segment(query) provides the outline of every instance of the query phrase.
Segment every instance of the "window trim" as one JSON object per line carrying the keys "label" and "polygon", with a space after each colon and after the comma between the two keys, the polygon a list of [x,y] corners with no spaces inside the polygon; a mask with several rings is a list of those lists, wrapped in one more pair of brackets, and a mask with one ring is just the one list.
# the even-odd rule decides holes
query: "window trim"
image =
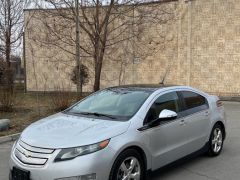
{"label": "window trim", "polygon": [[[188,118],[192,116],[206,111],[207,110],[201,110],[203,111],[196,112],[192,114],[184,115],[180,116],[182,117],[178,117],[175,119],[170,121],[166,121],[166,122],[154,127],[149,127],[149,128],[145,126],[146,124],[142,126],[143,127],[136,129],[141,132],[154,129],[157,129],[161,127],[177,121],[179,121],[185,118]],[[184,114],[184,110],[183,112],[180,113]]]}
{"label": "window trim", "polygon": [[[206,97],[201,94],[194,91],[189,90],[185,90],[185,89],[183,90],[179,90],[178,93],[181,99],[182,104],[183,108],[183,110],[181,111],[183,115],[183,117],[185,117],[201,112],[207,110],[209,110],[209,103]],[[183,92],[190,92],[198,95],[204,98],[205,100],[205,104],[191,108],[187,108],[186,103],[183,96]],[[204,108],[202,107],[206,106],[206,108]]]}
{"label": "window trim", "polygon": [[[154,96],[150,102],[148,104],[145,110],[146,110],[146,113],[143,118],[143,125],[144,127],[147,123],[146,122],[146,117],[148,112],[152,105],[156,100],[156,99],[165,94],[173,92],[176,92],[178,96],[180,104],[180,108],[181,108],[179,112],[177,113],[178,115],[176,119],[170,122],[168,122],[171,123],[182,119],[193,115],[204,111],[207,110],[209,110],[209,102],[205,94],[201,92],[199,92],[193,89],[183,88],[177,88],[175,89],[167,90],[160,92]],[[184,97],[183,99],[181,92],[183,91],[187,91],[198,94],[199,95],[205,98],[207,106],[207,109],[193,112],[189,113],[186,112],[186,107],[184,101]],[[168,124],[168,123],[164,123],[163,125]]]}
{"label": "window trim", "polygon": [[204,98],[205,99],[205,103],[209,108],[209,104],[208,101],[206,97],[196,92],[188,90],[182,90],[178,91],[179,94],[182,99],[183,107],[184,107],[184,111],[190,109],[192,109],[197,107],[204,106],[202,105],[191,108],[187,108],[185,101],[184,102],[183,92],[190,92],[198,95]]}

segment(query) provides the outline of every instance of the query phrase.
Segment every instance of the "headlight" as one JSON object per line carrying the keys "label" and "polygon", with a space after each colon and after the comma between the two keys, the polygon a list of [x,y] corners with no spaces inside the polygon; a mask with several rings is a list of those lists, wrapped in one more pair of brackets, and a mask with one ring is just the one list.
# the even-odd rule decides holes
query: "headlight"
{"label": "headlight", "polygon": [[56,162],[67,160],[70,160],[76,158],[76,157],[88,154],[93,153],[100,150],[104,149],[109,144],[110,140],[106,140],[99,143],[94,144],[80,147],[72,148],[62,149],[59,153],[55,159],[55,163]]}

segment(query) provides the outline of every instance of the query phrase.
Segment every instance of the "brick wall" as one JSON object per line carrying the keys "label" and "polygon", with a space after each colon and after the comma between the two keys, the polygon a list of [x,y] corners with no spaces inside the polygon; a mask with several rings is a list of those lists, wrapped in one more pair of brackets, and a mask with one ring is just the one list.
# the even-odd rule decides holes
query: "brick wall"
{"label": "brick wall", "polygon": [[[145,42],[148,42],[148,46],[156,47],[158,50],[151,55],[146,57],[133,60],[133,57],[125,52],[127,45],[122,43],[117,46],[119,50],[112,55],[118,55],[118,61],[105,57],[102,74],[101,88],[120,84],[143,83],[159,83],[167,70],[168,72],[165,83],[174,84],[189,85],[214,94],[221,95],[240,95],[240,0],[198,0],[190,1],[180,0],[175,2],[169,2],[168,6],[177,6],[176,15],[176,19],[170,23],[163,26],[154,24],[149,26],[144,34]],[[26,51],[27,73],[27,88],[29,91],[44,90],[54,90],[55,87],[61,85],[68,85],[72,91],[76,89],[75,85],[71,83],[69,75],[74,64],[73,58],[57,48],[50,49],[45,47],[41,47],[31,40],[26,33]],[[51,57],[48,61],[46,55],[48,55],[48,60],[53,54],[59,57],[56,59],[66,59],[66,62],[51,62]],[[35,21],[31,20],[28,30],[35,30],[38,26],[37,20]],[[165,33],[166,39],[165,43],[158,44],[159,33]],[[85,91],[92,91],[93,77],[87,86],[83,87]],[[91,69],[92,67],[91,60],[84,60]],[[141,46],[135,51],[143,51],[145,45]],[[33,11],[26,11],[25,15],[28,17]],[[32,48],[35,53],[33,57],[30,47]],[[36,87],[36,78],[38,83],[38,87]],[[33,64],[35,67],[35,73],[33,69]]]}

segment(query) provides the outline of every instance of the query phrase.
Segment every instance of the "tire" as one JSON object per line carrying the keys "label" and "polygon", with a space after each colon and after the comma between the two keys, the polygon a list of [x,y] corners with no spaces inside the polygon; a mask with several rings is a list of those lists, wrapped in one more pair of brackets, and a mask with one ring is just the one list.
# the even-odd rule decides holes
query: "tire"
{"label": "tire", "polygon": [[214,157],[220,155],[221,152],[223,148],[224,140],[224,132],[222,127],[218,124],[217,124],[213,127],[208,144],[208,154],[210,157]]}
{"label": "tire", "polygon": [[[144,162],[139,152],[133,149],[129,149],[127,150],[126,150],[119,155],[115,161],[110,174],[109,180],[123,180],[125,176],[132,177],[130,180],[144,180],[145,178],[145,167]],[[130,164],[130,163],[132,163],[135,165],[131,167]],[[136,175],[139,174],[139,176]],[[134,177],[135,174],[135,179]]]}

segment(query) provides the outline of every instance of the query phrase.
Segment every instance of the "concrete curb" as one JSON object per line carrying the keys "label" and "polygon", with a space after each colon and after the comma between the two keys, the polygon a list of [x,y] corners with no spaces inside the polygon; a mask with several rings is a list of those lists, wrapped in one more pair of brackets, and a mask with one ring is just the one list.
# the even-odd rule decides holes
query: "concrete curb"
{"label": "concrete curb", "polygon": [[226,97],[220,96],[220,98],[219,96],[220,100],[225,101],[240,102],[240,97],[232,97],[234,96],[230,97]]}
{"label": "concrete curb", "polygon": [[0,131],[8,130],[10,126],[10,120],[8,119],[0,119]]}
{"label": "concrete curb", "polygon": [[18,134],[14,134],[6,136],[0,137],[0,144],[2,144],[8,142],[15,141],[20,135],[20,133],[16,133]]}

